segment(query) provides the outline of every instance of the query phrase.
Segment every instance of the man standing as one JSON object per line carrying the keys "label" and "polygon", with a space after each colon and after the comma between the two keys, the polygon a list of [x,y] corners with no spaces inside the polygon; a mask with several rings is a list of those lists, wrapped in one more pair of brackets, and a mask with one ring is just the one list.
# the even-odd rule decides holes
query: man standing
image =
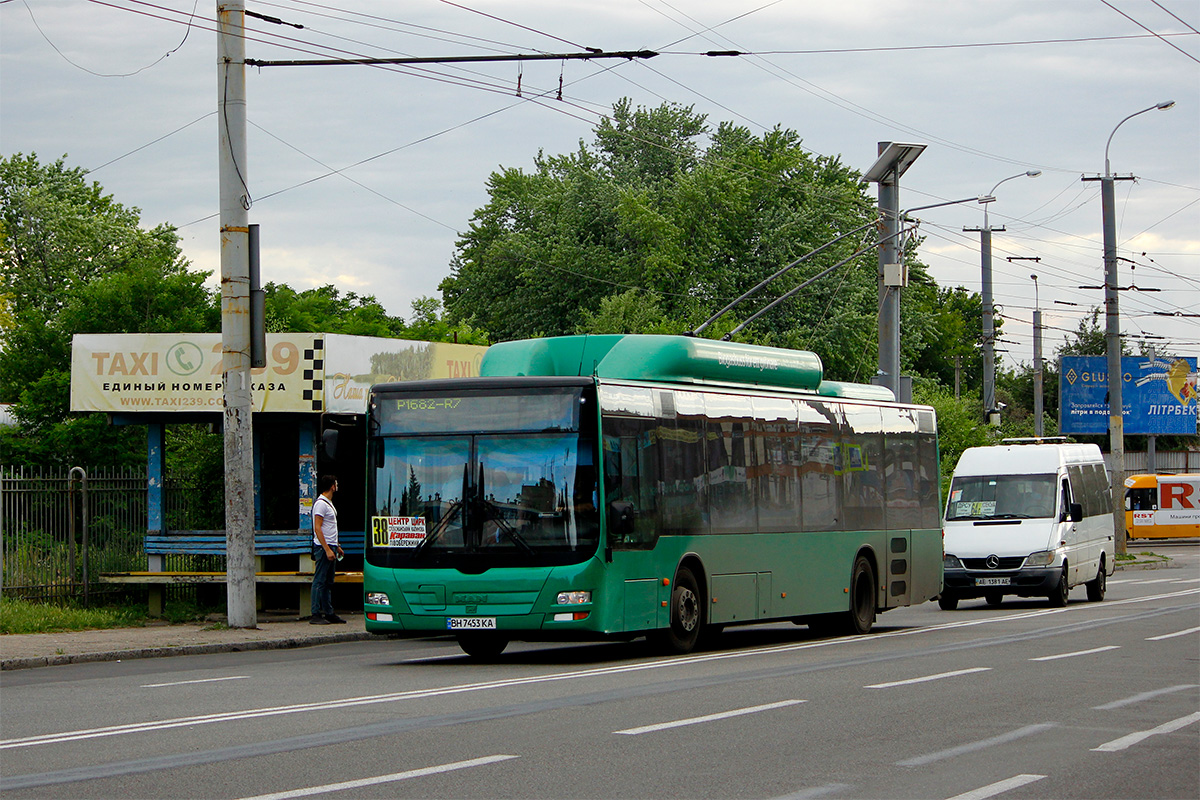
{"label": "man standing", "polygon": [[345,555],[338,542],[338,528],[335,508],[332,503],[332,497],[337,488],[337,479],[334,474],[321,475],[318,481],[319,496],[314,503],[312,511],[313,529],[313,550],[314,572],[311,594],[311,615],[310,624],[343,624],[347,621],[336,615],[332,603],[332,590],[334,582],[336,562]]}

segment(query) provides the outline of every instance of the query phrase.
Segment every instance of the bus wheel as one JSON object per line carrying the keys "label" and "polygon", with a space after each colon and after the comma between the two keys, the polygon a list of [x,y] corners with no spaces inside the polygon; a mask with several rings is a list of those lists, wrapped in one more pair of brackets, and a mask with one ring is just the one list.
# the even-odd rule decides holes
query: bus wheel
{"label": "bus wheel", "polygon": [[866,634],[870,632],[876,617],[876,592],[874,571],[868,559],[861,555],[855,561],[850,588],[851,604],[849,614],[848,632],[852,634]]}
{"label": "bus wheel", "polygon": [[507,646],[510,640],[497,634],[485,633],[469,633],[458,635],[457,640],[461,648],[467,655],[476,660],[485,661],[493,659],[499,656]]}
{"label": "bus wheel", "polygon": [[1068,577],[1068,565],[1064,563],[1060,579],[1049,597],[1049,602],[1051,607],[1060,608],[1065,607],[1068,603],[1069,592]]}
{"label": "bus wheel", "polygon": [[1104,599],[1106,592],[1106,571],[1105,556],[1101,555],[1098,574],[1095,579],[1086,584],[1087,595],[1087,599],[1092,602],[1099,602]]}
{"label": "bus wheel", "polygon": [[695,648],[703,627],[703,612],[696,580],[690,570],[681,567],[676,577],[670,601],[670,625],[661,638],[664,649],[673,654],[687,654]]}
{"label": "bus wheel", "polygon": [[1000,592],[990,592],[985,595],[986,604],[990,606],[995,607],[1002,605],[1003,599],[1003,594]]}
{"label": "bus wheel", "polygon": [[951,611],[957,609],[959,601],[958,597],[944,593],[938,596],[937,603],[942,610]]}

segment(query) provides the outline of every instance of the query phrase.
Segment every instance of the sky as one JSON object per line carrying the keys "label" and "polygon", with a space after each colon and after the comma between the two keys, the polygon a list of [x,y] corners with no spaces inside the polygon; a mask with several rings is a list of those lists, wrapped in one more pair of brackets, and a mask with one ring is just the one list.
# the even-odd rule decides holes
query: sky
{"label": "sky", "polygon": [[[407,0],[403,3],[247,1],[247,9],[303,28],[249,19],[246,57],[263,60],[350,57],[447,56],[654,50],[654,59],[403,66],[286,66],[247,69],[249,220],[261,226],[263,279],[304,289],[327,284],[377,298],[391,314],[409,318],[413,299],[436,295],[474,211],[486,204],[488,175],[503,168],[531,169],[536,154],[574,151],[619,98],[650,108],[667,101],[689,106],[715,124],[730,120],[759,134],[778,125],[799,132],[806,148],[865,172],[875,160],[879,141],[928,145],[899,182],[903,209],[989,195],[995,302],[1005,322],[997,359],[1002,368],[1031,363],[1035,301],[1043,313],[1047,357],[1104,296],[1103,273],[1100,183],[1107,143],[1112,173],[1136,178],[1115,183],[1119,270],[1120,300],[1122,333],[1174,355],[1200,355],[1200,14],[1200,0],[1011,0],[975,4],[949,0],[477,0]],[[118,202],[141,209],[143,225],[175,224],[190,266],[219,275],[218,88],[214,3],[203,0],[1,0],[0,5],[0,156],[27,153],[85,168]],[[981,288],[980,233],[985,206],[973,201],[915,212],[924,240],[918,255],[942,287]],[[1124,118],[1169,99],[1176,107]],[[712,50],[741,50],[739,57],[706,57]]]}

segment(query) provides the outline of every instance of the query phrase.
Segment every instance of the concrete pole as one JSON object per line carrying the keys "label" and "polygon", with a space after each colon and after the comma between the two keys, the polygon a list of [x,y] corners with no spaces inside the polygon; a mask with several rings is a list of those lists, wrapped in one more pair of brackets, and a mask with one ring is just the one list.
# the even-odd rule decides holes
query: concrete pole
{"label": "concrete pole", "polygon": [[1126,539],[1124,501],[1124,482],[1125,478],[1122,382],[1117,259],[1116,250],[1114,180],[1106,165],[1106,174],[1101,180],[1105,277],[1106,332],[1111,466],[1112,510],[1117,554],[1126,554]]}
{"label": "concrete pole", "polygon": [[244,0],[217,0],[218,28],[218,67],[217,71],[221,256],[222,378],[224,406],[225,511],[227,566],[227,619],[231,628],[256,628],[253,483],[252,412],[250,382],[250,346],[248,212],[250,202],[247,173],[244,22]]}
{"label": "concrete pole", "polygon": [[1034,370],[1033,377],[1034,399],[1034,433],[1036,437],[1044,437],[1044,377],[1042,339],[1043,334],[1042,317],[1040,310],[1035,308],[1033,315],[1034,338],[1033,345]]}
{"label": "concrete pole", "polygon": [[[878,339],[879,343],[878,370],[885,386],[891,389],[896,397],[900,399],[900,287],[885,285],[884,276],[885,265],[900,263],[897,254],[897,233],[899,229],[898,208],[898,180],[894,172],[879,182],[879,209],[883,223],[878,261]],[[880,143],[881,153],[886,143]]]}
{"label": "concrete pole", "polygon": [[980,228],[964,228],[964,232],[980,232],[981,268],[982,338],[983,371],[982,384],[982,401],[985,420],[992,424],[999,424],[998,413],[994,418],[992,413],[997,412],[995,389],[995,347],[992,254],[992,231],[1005,231],[1004,225],[993,229],[988,222],[987,208],[985,204],[984,213],[984,225]]}

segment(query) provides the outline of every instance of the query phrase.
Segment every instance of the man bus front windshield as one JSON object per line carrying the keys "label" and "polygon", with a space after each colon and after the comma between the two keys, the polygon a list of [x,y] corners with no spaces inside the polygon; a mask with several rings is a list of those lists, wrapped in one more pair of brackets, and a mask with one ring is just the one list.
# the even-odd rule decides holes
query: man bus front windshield
{"label": "man bus front windshield", "polygon": [[[436,424],[426,415],[416,422],[408,418],[415,401],[386,399],[382,403],[409,403],[400,419],[391,419],[405,429],[439,430],[438,434],[390,435],[388,415],[380,415],[382,439],[376,439],[369,559],[380,566],[485,568],[496,566],[579,562],[595,553],[599,539],[593,437],[580,434],[580,428],[594,428],[594,420],[579,414],[580,390],[539,395],[459,396],[437,407]],[[487,427],[514,428],[497,432]]]}

